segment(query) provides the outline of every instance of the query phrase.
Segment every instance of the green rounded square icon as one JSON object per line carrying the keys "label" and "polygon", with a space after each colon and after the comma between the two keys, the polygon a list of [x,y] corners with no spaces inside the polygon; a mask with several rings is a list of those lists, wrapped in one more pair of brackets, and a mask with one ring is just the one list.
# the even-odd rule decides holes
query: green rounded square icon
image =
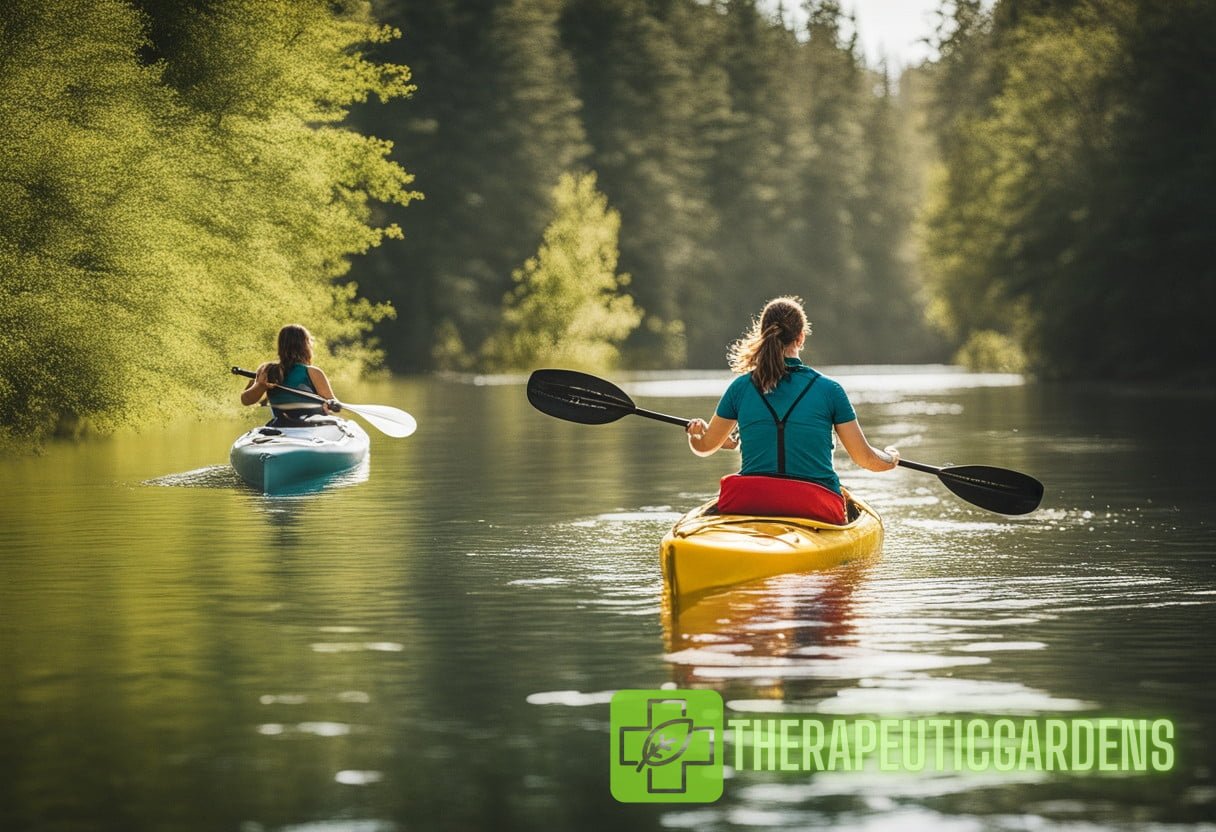
{"label": "green rounded square icon", "polygon": [[611,793],[619,802],[683,803],[707,803],[716,801],[723,792],[723,700],[715,690],[621,690],[614,695],[611,704]]}

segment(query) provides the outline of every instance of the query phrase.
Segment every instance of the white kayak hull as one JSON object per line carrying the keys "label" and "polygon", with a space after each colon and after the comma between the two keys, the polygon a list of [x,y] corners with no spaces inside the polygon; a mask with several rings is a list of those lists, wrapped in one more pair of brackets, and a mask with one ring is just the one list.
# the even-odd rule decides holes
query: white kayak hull
{"label": "white kayak hull", "polygon": [[317,481],[358,466],[369,454],[370,441],[366,433],[357,423],[332,417],[316,418],[317,424],[308,427],[256,428],[244,434],[235,441],[230,452],[230,464],[241,478],[264,493],[278,493]]}

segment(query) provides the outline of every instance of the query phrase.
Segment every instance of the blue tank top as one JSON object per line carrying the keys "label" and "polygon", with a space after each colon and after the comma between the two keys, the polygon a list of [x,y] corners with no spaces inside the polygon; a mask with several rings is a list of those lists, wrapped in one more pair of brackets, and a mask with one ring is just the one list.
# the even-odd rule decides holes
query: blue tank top
{"label": "blue tank top", "polygon": [[[321,409],[319,402],[276,387],[271,389],[267,394],[268,401],[277,416],[284,411],[297,415],[303,415],[309,412],[320,413]],[[284,375],[283,386],[306,390],[313,393],[317,392],[308,373],[308,365],[298,363],[291,366]]]}

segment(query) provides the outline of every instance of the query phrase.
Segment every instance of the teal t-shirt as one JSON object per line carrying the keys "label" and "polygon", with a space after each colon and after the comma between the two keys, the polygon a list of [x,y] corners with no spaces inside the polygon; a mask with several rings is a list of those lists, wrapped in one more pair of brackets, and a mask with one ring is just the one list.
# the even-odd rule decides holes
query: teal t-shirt
{"label": "teal t-shirt", "polygon": [[[814,377],[819,376],[786,421],[785,435],[786,475],[810,480],[840,492],[840,484],[832,464],[834,426],[856,420],[856,414],[839,382],[818,373],[795,358],[785,358],[789,373],[765,397],[779,418],[785,417],[790,407]],[[741,474],[777,474],[777,430],[772,416],[752,382],[750,374],[744,374],[733,381],[722,396],[716,410],[717,416],[738,421],[742,456]]]}
{"label": "teal t-shirt", "polygon": [[[289,410],[297,413],[304,410],[315,410],[320,411],[320,404],[315,400],[286,391],[276,387],[267,392],[267,397],[270,404],[275,410]],[[315,393],[316,391],[308,372],[308,365],[298,363],[291,366],[284,375],[282,386],[305,390]]]}

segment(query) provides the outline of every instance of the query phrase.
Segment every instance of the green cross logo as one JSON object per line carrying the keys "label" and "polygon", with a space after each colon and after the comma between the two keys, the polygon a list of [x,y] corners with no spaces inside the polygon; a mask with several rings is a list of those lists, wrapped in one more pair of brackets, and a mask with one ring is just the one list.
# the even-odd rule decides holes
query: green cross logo
{"label": "green cross logo", "polygon": [[723,702],[718,692],[702,690],[621,690],[614,695],[611,705],[611,792],[620,802],[675,802],[706,803],[716,801],[723,791]]}

